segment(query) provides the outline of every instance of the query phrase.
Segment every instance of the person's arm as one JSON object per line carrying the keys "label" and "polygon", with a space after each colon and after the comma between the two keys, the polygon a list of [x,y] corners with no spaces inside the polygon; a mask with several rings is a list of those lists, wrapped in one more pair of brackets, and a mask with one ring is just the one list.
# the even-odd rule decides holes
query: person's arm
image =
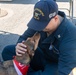
{"label": "person's arm", "polygon": [[29,37],[33,36],[36,31],[33,30],[28,28],[23,34],[23,35],[20,36],[17,43],[23,42],[22,41],[27,39]]}
{"label": "person's arm", "polygon": [[69,41],[67,37],[66,40],[65,38],[62,42],[64,43],[61,44],[59,50],[60,48],[60,52],[58,66],[58,70],[59,74],[57,75],[72,75],[70,74],[72,70],[76,67],[76,39],[74,39],[70,38]]}
{"label": "person's arm", "polygon": [[18,56],[22,56],[23,53],[24,55],[27,50],[27,47],[23,44],[25,40],[29,37],[33,36],[36,31],[33,30],[28,28],[23,34],[24,35],[20,36],[16,45],[16,55]]}

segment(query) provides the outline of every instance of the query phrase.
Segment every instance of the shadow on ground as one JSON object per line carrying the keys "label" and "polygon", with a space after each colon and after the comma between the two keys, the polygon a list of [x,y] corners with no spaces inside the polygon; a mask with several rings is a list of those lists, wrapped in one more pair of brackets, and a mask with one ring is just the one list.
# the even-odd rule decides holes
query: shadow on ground
{"label": "shadow on ground", "polygon": [[[11,4],[34,4],[40,0],[13,0],[11,1],[0,1],[0,3],[4,3]],[[56,0],[56,2],[69,2],[69,0]]]}
{"label": "shadow on ground", "polygon": [[10,1],[0,1],[0,3],[11,4],[34,4],[39,0],[14,0]]}
{"label": "shadow on ground", "polygon": [[13,34],[8,32],[0,31],[0,55],[2,51],[5,46],[13,44],[16,44],[17,40],[18,40],[19,36],[18,34]]}
{"label": "shadow on ground", "polygon": [[71,0],[55,0],[58,2],[69,2]]}

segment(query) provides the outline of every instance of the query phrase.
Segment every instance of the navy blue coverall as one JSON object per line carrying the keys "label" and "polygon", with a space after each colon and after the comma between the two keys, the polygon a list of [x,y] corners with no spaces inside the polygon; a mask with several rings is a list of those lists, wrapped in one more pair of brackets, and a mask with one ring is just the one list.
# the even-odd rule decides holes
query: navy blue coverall
{"label": "navy blue coverall", "polygon": [[[64,18],[62,22],[57,29],[57,30],[47,37],[47,36],[46,32],[41,31],[39,32],[41,36],[41,39],[40,39],[38,47],[36,51],[35,55],[30,64],[32,68],[29,69],[28,74],[29,75],[68,75],[71,71],[72,69],[76,67],[76,26],[71,23],[66,17],[66,15],[62,12],[57,13]],[[15,45],[13,45],[5,47],[2,53],[2,56],[4,60],[8,60],[12,59],[12,56],[15,55]],[[24,33],[19,39],[18,42],[21,42],[22,40],[26,40],[27,37],[31,37],[36,31],[33,30],[28,28]]]}

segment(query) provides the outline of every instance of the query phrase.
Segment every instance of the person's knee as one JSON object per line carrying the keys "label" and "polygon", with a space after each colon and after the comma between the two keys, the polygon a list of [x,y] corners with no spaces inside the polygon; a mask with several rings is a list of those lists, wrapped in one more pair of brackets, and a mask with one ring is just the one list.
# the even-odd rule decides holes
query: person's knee
{"label": "person's knee", "polygon": [[2,57],[4,57],[8,52],[8,46],[7,46],[3,49],[2,53]]}
{"label": "person's knee", "polygon": [[9,45],[5,47],[2,52],[2,57],[4,61],[13,59],[13,56],[16,55],[15,52],[15,45]]}

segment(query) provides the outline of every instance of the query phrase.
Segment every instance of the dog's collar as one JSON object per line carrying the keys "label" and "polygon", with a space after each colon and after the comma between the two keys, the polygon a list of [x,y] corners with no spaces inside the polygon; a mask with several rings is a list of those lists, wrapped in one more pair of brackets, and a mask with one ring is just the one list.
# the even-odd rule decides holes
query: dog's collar
{"label": "dog's collar", "polygon": [[29,65],[26,65],[22,64],[16,60],[14,59],[13,58],[13,63],[16,71],[18,75],[26,75],[29,67]]}

